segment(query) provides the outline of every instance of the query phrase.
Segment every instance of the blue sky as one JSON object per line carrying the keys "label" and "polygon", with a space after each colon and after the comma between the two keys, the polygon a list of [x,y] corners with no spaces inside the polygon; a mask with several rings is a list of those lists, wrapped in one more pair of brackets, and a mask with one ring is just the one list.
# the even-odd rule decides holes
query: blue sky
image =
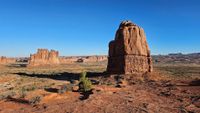
{"label": "blue sky", "polygon": [[96,55],[107,54],[109,41],[113,40],[117,29],[122,20],[130,20],[144,28],[151,51],[152,54],[165,54],[177,52],[187,53],[200,52],[200,0],[0,0],[0,55],[12,57],[17,56],[29,56],[30,53],[35,53],[38,48],[43,48],[59,50],[60,54],[65,56],[76,55]]}

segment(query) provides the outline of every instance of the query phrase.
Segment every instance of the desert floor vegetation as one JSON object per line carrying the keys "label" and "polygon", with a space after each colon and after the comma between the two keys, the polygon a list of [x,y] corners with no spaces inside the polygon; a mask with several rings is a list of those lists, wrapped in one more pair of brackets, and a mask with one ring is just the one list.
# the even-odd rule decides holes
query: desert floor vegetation
{"label": "desert floor vegetation", "polygon": [[[45,66],[30,68],[22,66],[18,64],[1,65],[0,72],[0,112],[6,113],[13,112],[57,112],[55,111],[64,112],[98,112],[96,111],[105,112],[118,112],[115,110],[122,110],[126,112],[174,112],[186,111],[189,112],[199,112],[200,86],[200,65],[196,64],[172,64],[154,63],[154,72],[148,75],[139,75],[141,76],[133,75],[128,76],[118,75],[109,75],[105,73],[107,64],[107,62],[100,62],[98,63],[78,63],[53,66]],[[79,84],[84,82],[84,84]],[[86,72],[88,73],[81,73]]]}

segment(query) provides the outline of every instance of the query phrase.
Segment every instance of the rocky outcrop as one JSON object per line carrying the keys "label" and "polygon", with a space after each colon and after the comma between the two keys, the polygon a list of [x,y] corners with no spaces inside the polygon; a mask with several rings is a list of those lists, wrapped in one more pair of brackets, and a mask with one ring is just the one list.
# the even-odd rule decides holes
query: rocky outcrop
{"label": "rocky outcrop", "polygon": [[107,60],[107,56],[87,56],[82,58],[83,62],[99,62],[106,61]]}
{"label": "rocky outcrop", "polygon": [[130,21],[123,21],[120,25],[118,30],[117,31],[115,36],[115,40],[111,41],[109,44],[109,53],[107,70],[109,73],[126,74],[141,73],[150,72],[153,70],[152,65],[152,60],[150,54],[150,50],[147,43],[145,34],[143,29]]}
{"label": "rocky outcrop", "polygon": [[0,59],[0,64],[9,64],[17,62],[16,61],[16,59],[14,58],[8,58],[4,56],[1,56]]}
{"label": "rocky outcrop", "polygon": [[61,64],[69,64],[77,62],[77,59],[78,61],[79,57],[72,56],[70,57],[60,57],[59,59]]}
{"label": "rocky outcrop", "polygon": [[36,54],[30,55],[30,58],[28,66],[32,66],[47,65],[53,65],[60,64],[59,57],[59,52],[54,50],[49,51],[46,49],[38,49],[38,50]]}
{"label": "rocky outcrop", "polygon": [[80,64],[80,62],[83,63],[83,62],[87,63],[98,62],[107,61],[107,56],[103,55],[97,55],[95,56],[78,56],[64,57],[60,57],[60,63],[64,64],[73,63],[79,62]]}

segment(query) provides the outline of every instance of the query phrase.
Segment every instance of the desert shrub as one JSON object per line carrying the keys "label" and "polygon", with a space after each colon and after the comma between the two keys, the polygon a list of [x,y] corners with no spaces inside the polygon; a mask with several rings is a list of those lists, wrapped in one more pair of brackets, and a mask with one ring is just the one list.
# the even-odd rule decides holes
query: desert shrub
{"label": "desert shrub", "polygon": [[64,86],[63,84],[59,90],[58,88],[58,93],[61,94],[62,94],[68,91],[72,91],[72,85],[70,84],[64,84]]}
{"label": "desert shrub", "polygon": [[31,98],[29,102],[29,103],[33,105],[38,104],[41,100],[41,96],[36,96],[32,98]]}
{"label": "desert shrub", "polygon": [[10,98],[16,95],[16,93],[12,91],[8,91],[10,92],[2,93],[0,96],[0,100],[1,100],[5,99]]}
{"label": "desert shrub", "polygon": [[25,98],[27,92],[25,88],[26,87],[22,87],[20,91],[19,90],[19,94],[20,98]]}
{"label": "desert shrub", "polygon": [[79,89],[82,93],[83,92],[91,91],[92,87],[92,84],[90,80],[86,77],[87,73],[86,72],[82,72],[81,75],[80,79],[79,82],[80,80],[79,85]]}
{"label": "desert shrub", "polygon": [[25,90],[28,91],[32,91],[36,90],[37,87],[34,85],[26,87],[25,86]]}

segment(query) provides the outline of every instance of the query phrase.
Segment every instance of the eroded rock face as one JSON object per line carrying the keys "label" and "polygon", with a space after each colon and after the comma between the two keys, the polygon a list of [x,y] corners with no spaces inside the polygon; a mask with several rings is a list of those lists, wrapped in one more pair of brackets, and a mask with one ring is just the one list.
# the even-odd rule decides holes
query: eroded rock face
{"label": "eroded rock face", "polygon": [[106,61],[107,60],[107,56],[88,56],[83,58],[83,62],[99,62]]}
{"label": "eroded rock face", "polygon": [[30,55],[29,65],[27,66],[32,66],[47,65],[51,65],[60,64],[59,57],[59,52],[54,50],[49,51],[46,49],[38,49],[37,53],[32,55]]}
{"label": "eroded rock face", "polygon": [[83,63],[83,62],[87,63],[100,62],[107,61],[107,56],[103,55],[97,55],[99,56],[95,55],[97,56],[79,56],[65,57],[60,57],[60,63],[64,64],[73,63],[80,62],[78,63]]}
{"label": "eroded rock face", "polygon": [[69,57],[60,57],[59,59],[61,64],[69,64],[77,62],[77,60],[80,58],[73,56]]}
{"label": "eroded rock face", "polygon": [[145,34],[143,29],[130,21],[124,21],[120,24],[119,28],[116,33],[115,40],[111,41],[109,44],[109,53],[107,71],[110,73],[124,74],[141,73],[150,72],[153,70],[152,66],[152,62],[150,54],[150,50],[147,43]]}
{"label": "eroded rock face", "polygon": [[2,56],[0,58],[0,64],[6,64],[15,63],[16,61],[16,59],[14,58],[9,58]]}

